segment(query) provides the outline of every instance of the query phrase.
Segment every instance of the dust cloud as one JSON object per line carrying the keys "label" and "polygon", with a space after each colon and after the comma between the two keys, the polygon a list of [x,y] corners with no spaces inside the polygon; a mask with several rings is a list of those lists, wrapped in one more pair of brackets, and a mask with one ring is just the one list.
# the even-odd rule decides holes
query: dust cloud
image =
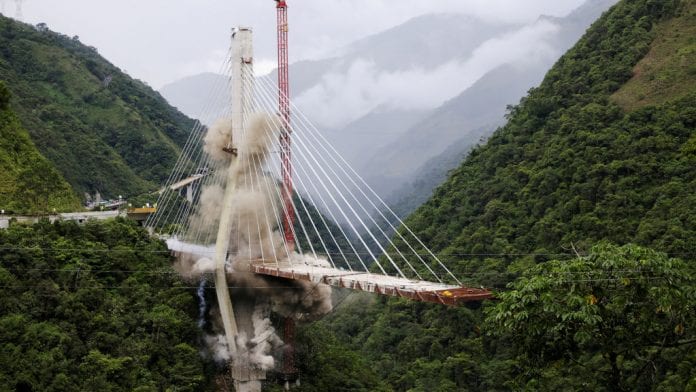
{"label": "dust cloud", "polygon": [[[331,289],[327,285],[255,275],[248,272],[251,263],[302,263],[325,266],[329,265],[328,261],[291,251],[281,232],[280,219],[283,215],[279,183],[265,169],[268,154],[279,135],[279,119],[269,115],[256,114],[251,116],[245,133],[237,135],[229,119],[220,119],[210,129],[204,139],[204,150],[209,156],[215,171],[212,181],[202,189],[198,205],[189,222],[189,227],[195,228],[195,237],[209,239],[205,245],[195,245],[175,239],[169,240],[170,249],[177,251],[178,256],[174,268],[186,279],[198,282],[215,272],[214,253],[214,242],[223,208],[225,186],[234,188],[231,200],[231,229],[226,262],[226,274],[239,330],[236,340],[236,350],[230,350],[226,342],[220,314],[216,304],[211,305],[206,315],[210,320],[205,336],[206,354],[220,362],[233,361],[233,365],[258,369],[266,372],[278,366],[273,354],[281,352],[284,344],[273,326],[271,312],[300,321],[314,320],[332,310]],[[240,383],[239,389],[254,391],[257,383]],[[230,152],[230,147],[236,148],[236,155]]]}

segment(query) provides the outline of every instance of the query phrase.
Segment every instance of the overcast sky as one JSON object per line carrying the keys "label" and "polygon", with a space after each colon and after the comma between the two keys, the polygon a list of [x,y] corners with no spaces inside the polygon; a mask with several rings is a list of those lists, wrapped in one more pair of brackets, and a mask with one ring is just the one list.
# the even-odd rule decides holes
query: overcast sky
{"label": "overcast sky", "polygon": [[[257,71],[271,70],[275,61],[275,1],[269,0],[23,0],[23,20],[31,24],[46,22],[51,29],[71,36],[78,35],[83,43],[97,47],[101,54],[131,75],[147,82],[156,88],[183,77],[201,72],[218,70],[229,45],[229,31],[232,26],[251,26],[254,30]],[[290,50],[290,61],[311,58],[320,58],[355,40],[399,24],[418,15],[439,12],[453,12],[469,14],[485,19],[523,22],[536,19],[541,14],[562,16],[581,4],[582,0],[300,0],[289,0]],[[15,16],[15,0],[0,0],[0,4],[6,15]]]}

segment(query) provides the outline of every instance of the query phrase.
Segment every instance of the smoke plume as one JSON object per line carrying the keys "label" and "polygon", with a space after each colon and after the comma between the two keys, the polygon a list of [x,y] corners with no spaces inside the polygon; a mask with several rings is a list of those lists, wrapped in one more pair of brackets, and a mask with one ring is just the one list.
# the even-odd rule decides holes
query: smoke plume
{"label": "smoke plume", "polygon": [[[225,186],[234,188],[231,198],[231,229],[226,264],[226,275],[232,295],[239,332],[236,338],[236,349],[233,353],[226,343],[219,311],[216,306],[211,306],[208,316],[213,319],[207,324],[212,333],[205,336],[207,351],[216,361],[224,362],[233,359],[234,365],[270,371],[277,365],[272,353],[284,344],[271,323],[270,312],[301,320],[311,320],[331,311],[331,290],[327,285],[255,275],[249,272],[249,265],[253,263],[297,263],[328,266],[328,261],[290,251],[281,232],[279,219],[283,214],[278,181],[266,172],[266,160],[273,143],[279,139],[279,119],[268,115],[257,114],[250,116],[246,132],[236,135],[229,119],[218,120],[204,138],[204,149],[215,165],[214,181],[202,189],[199,204],[189,220],[189,227],[195,228],[196,236],[215,240],[223,204]],[[209,240],[207,246],[193,245],[173,239],[169,241],[170,248],[179,252],[175,269],[185,278],[197,281],[215,272],[214,247]],[[236,156],[229,148],[236,148]]]}

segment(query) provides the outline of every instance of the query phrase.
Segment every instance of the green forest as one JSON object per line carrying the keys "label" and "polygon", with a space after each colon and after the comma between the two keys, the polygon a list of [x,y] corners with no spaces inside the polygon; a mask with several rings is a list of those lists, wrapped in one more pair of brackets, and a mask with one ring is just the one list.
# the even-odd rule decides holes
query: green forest
{"label": "green forest", "polygon": [[621,1],[594,23],[581,40],[555,64],[539,87],[533,89],[518,105],[509,108],[507,125],[497,130],[485,145],[478,146],[435,192],[405,223],[467,283],[493,287],[499,300],[457,309],[392,300],[358,299],[346,302],[320,323],[361,356],[387,385],[397,391],[510,390],[690,390],[696,387],[695,276],[696,249],[696,1]]}
{"label": "green forest", "polygon": [[44,24],[33,26],[0,16],[0,77],[14,96],[11,107],[38,149],[68,182],[80,197],[86,192],[93,193],[98,190],[104,197],[133,196],[157,189],[166,179],[195,123],[169,105],[157,92],[142,82],[134,79],[99,55],[96,49],[82,44],[77,37],[70,37],[52,31]]}
{"label": "green forest", "polygon": [[[508,110],[507,121],[484,145],[476,146],[427,201],[405,222],[466,284],[491,288],[495,299],[450,307],[334,290],[334,310],[319,321],[299,325],[295,349],[302,382],[296,391],[407,391],[411,392],[580,390],[601,391],[692,391],[696,383],[696,0],[621,0],[593,24],[581,40],[556,63],[539,86]],[[32,226],[14,224],[0,232],[0,391],[215,391],[216,377],[225,372],[202,354],[201,330],[197,325],[196,284],[180,280],[165,244],[131,222],[121,219],[84,224],[42,221]],[[79,40],[0,18],[0,80],[0,120],[1,168],[0,201],[9,200],[24,189],[20,178],[53,184],[48,192],[23,195],[28,204],[14,208],[61,208],[77,201],[74,195],[62,197],[66,189],[116,191],[127,185],[132,193],[153,189],[174,161],[190,121],[165,104],[156,93],[119,72]],[[302,241],[303,248],[329,239],[338,227],[330,224],[328,229]],[[45,177],[32,174],[40,167],[58,168]],[[264,390],[280,391],[272,373]],[[309,209],[312,219],[323,220],[320,211]],[[60,65],[54,68],[44,67],[35,58]],[[157,165],[142,158],[157,155]],[[336,243],[330,249],[339,251],[346,244]]]}
{"label": "green forest", "polygon": [[46,158],[39,152],[26,131],[20,124],[15,114],[10,108],[12,97],[6,85],[0,80],[0,208],[7,213],[31,213],[51,211],[70,211],[79,208],[80,204],[72,189]]}
{"label": "green forest", "polygon": [[7,230],[0,230],[0,354],[0,391],[193,391],[210,390],[214,368],[200,356],[200,338],[195,318],[198,312],[195,292],[190,283],[183,282],[172,268],[168,248],[160,241],[151,239],[147,233],[132,222],[120,219],[106,222],[90,222],[83,226],[73,222],[42,222],[33,226],[13,225]]}

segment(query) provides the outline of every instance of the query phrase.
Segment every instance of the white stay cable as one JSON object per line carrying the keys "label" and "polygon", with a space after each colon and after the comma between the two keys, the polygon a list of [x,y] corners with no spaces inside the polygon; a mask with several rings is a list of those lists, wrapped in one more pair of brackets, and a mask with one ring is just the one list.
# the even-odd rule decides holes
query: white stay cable
{"label": "white stay cable", "polygon": [[[255,175],[256,175],[256,183],[258,183],[259,192],[261,192],[261,181],[266,185],[266,191],[272,206],[271,206],[277,225],[280,227],[281,220],[277,213],[274,197],[271,193],[268,181],[264,177],[261,157],[255,156],[252,163]],[[264,207],[264,215],[267,223],[268,237],[271,243],[271,247],[276,265],[279,266],[279,258],[277,254],[276,249],[273,232],[273,227],[269,224],[271,220],[268,215],[268,211]],[[288,259],[289,261],[291,255],[287,245],[284,240],[282,242]],[[246,110],[250,113],[253,111],[248,108],[250,104],[248,97],[245,101]],[[262,248],[262,241],[261,234],[259,231],[259,242]],[[252,176],[252,187],[255,187],[254,176]],[[257,110],[254,106],[254,111]]]}
{"label": "white stay cable", "polygon": [[[324,218],[321,212],[317,211],[317,212],[325,227],[345,262],[349,270],[353,271],[352,267],[343,251],[343,249],[332,230]],[[362,261],[360,253],[358,252],[341,225],[335,224],[352,250],[357,260],[359,260],[367,272],[369,270]],[[322,203],[334,222],[338,222],[333,212],[319,190],[313,181],[309,181]],[[311,178],[307,173],[303,165],[295,165],[294,167],[300,169],[307,178]],[[318,206],[317,205],[311,192],[306,192],[313,206]],[[301,176],[298,176],[301,186],[306,190],[308,190]],[[267,95],[264,101],[267,107],[275,104],[273,102],[269,103]],[[330,253],[324,243],[324,247],[327,252],[327,256],[330,257]],[[279,119],[276,119],[276,125],[281,126]],[[264,97],[259,97],[261,101]]]}
{"label": "white stay cable", "polygon": [[178,159],[166,182],[162,192],[158,198],[157,205],[159,207],[155,214],[151,215],[146,222],[146,227],[157,227],[165,211],[169,212],[168,207],[173,192],[170,188],[173,183],[179,180],[181,169],[188,162],[190,152],[196,143],[195,140],[200,137],[202,126],[197,120]]}
{"label": "white stay cable", "polygon": [[[204,232],[204,225],[208,224],[209,222],[201,217],[195,220],[195,224],[192,230],[190,217],[189,220],[189,226],[187,230],[187,237],[192,238],[193,243],[205,244],[209,244],[215,235],[214,231],[206,230]],[[199,189],[200,189],[201,198],[206,189],[217,186],[224,186],[226,179],[226,171],[220,165],[219,170],[215,170],[212,174],[205,178]],[[208,153],[202,152],[205,157],[203,161],[204,165],[203,167],[210,168],[212,163],[212,159]],[[229,106],[222,115],[229,118],[230,112]],[[199,204],[197,207],[196,212],[192,212],[194,216],[201,211],[202,206]],[[200,198],[193,200],[196,201],[201,202]],[[205,234],[204,238],[201,237]]]}
{"label": "white stay cable", "polygon": [[[278,203],[281,205],[283,214],[282,216],[289,216],[288,207],[282,201],[282,197],[280,193],[280,189],[276,186],[271,185],[275,192],[278,197]],[[295,229],[294,225],[290,225],[290,229],[295,239],[295,244],[299,252],[299,253],[303,253],[301,244],[299,242],[299,236]],[[308,233],[301,221],[300,224],[301,228],[304,234],[311,248],[311,241],[309,241]],[[278,224],[279,230],[282,234],[282,229],[283,227],[281,219],[278,219]],[[293,200],[294,199],[290,198],[291,206],[294,210],[298,210]],[[286,247],[289,246],[285,243],[286,241],[284,235],[282,235],[283,240]],[[246,98],[247,102],[252,102],[253,100],[249,97]],[[288,258],[292,254],[286,249],[286,251],[288,254]],[[271,140],[269,145],[273,145],[272,140]],[[261,162],[259,162],[259,166],[263,166]],[[272,202],[275,203],[275,201],[272,197]],[[276,165],[279,167],[281,165]]]}
{"label": "white stay cable", "polygon": [[[170,217],[172,210],[169,205],[176,198],[174,195],[175,191],[169,189],[173,183],[180,180],[180,176],[187,163],[192,161],[191,156],[196,150],[200,148],[200,142],[204,134],[203,130],[205,129],[200,120],[196,120],[194,127],[188,138],[184,148],[169,177],[165,185],[164,190],[160,196],[158,202],[158,212],[148,218],[149,222],[145,222],[147,227],[157,227],[166,211],[167,216],[164,220],[165,223]],[[212,109],[213,103],[220,99],[220,84],[216,84],[215,88],[211,92],[201,115],[205,116],[209,115]],[[229,56],[225,56],[227,60],[221,66],[220,72],[226,72],[229,64]],[[150,219],[154,216],[157,218]]]}
{"label": "white stay cable", "polygon": [[[325,253],[333,267],[336,268],[336,266],[325,242],[322,235],[318,229],[310,211],[302,197],[297,193],[298,197],[307,217],[310,221],[311,225],[320,241]],[[338,243],[333,234],[320,213],[318,213],[324,224],[329,234],[333,239],[342,255],[342,251],[338,245]],[[271,117],[274,126],[281,130],[282,124],[279,118],[275,115]],[[301,177],[296,177],[304,188],[304,183]],[[302,215],[298,213],[297,217],[298,221],[302,219]],[[344,259],[349,268],[352,269],[344,255]],[[312,246],[313,253],[316,259],[316,254]],[[260,101],[258,106],[264,106]],[[270,139],[270,134],[266,137]],[[272,140],[266,140],[270,142]],[[269,111],[266,107],[267,112]]]}
{"label": "white stay cable", "polygon": [[[330,164],[323,159],[322,155],[314,146],[307,142],[307,145],[311,146],[316,154],[323,162],[331,173],[332,177],[337,179],[338,181],[353,199],[363,212],[371,221],[374,226],[382,235],[386,240],[396,251],[419,280],[422,280],[422,278],[398,247],[393,243],[390,237],[377,223],[369,212],[355,195],[352,191],[338,175],[334,170]],[[385,256],[391,261],[391,257],[381,245],[372,232],[369,227],[365,227],[366,231],[370,234],[372,238],[379,247]],[[298,132],[296,139],[301,143],[303,143],[303,139]],[[304,148],[307,149],[306,145]]]}
{"label": "white stay cable", "polygon": [[[258,172],[259,176],[257,179],[260,183],[262,181],[265,185],[267,194],[270,195],[271,207],[275,219],[276,227],[278,227],[279,233],[282,227],[282,219],[278,212],[282,210],[285,214],[285,206],[279,209],[276,203],[281,204],[280,200],[281,196],[278,187],[271,183],[271,178],[263,174],[263,164],[260,160],[260,157],[256,157],[253,163],[255,168]],[[281,234],[282,243],[288,260],[291,260],[291,252],[285,239]],[[275,253],[275,246],[273,242],[273,228],[269,226],[269,233]],[[294,236],[296,234],[293,226],[291,229]],[[272,190],[274,190],[277,197],[273,197],[273,193]],[[278,264],[278,259],[275,263]]]}
{"label": "white stay cable", "polygon": [[[351,266],[348,262],[339,243],[334,234],[321,213],[317,211],[327,230],[337,248],[343,257],[347,265],[349,270],[353,270]],[[258,99],[263,102],[264,106],[268,108],[274,108],[275,103],[266,91],[262,91],[259,95]],[[331,215],[334,220],[337,220],[333,214],[333,209],[328,207],[328,204],[316,187],[313,181],[310,181],[327,210]],[[357,259],[360,259],[360,255],[355,248],[343,229],[340,225],[336,225],[343,235],[347,242],[351,247]],[[302,162],[296,162],[293,168],[300,169],[308,178],[312,178],[307,173],[302,164],[297,164]],[[301,176],[297,177],[304,189],[308,189],[307,188]],[[273,117],[277,126],[282,126],[279,118]],[[313,205],[317,205],[313,200],[312,194],[308,192],[308,194]],[[309,218],[313,221],[309,212],[309,210],[305,205],[305,210]],[[327,247],[324,245],[325,250],[329,257],[331,252],[329,252]],[[322,238],[318,231],[315,224],[314,226],[320,239]],[[301,197],[300,198],[304,204],[304,202]],[[271,109],[266,109],[270,111]]]}
{"label": "white stay cable", "polygon": [[[379,262],[378,259],[361,236],[346,212],[343,209],[325,183],[323,178],[326,178],[334,188],[347,206],[365,227],[364,223],[336,186],[316,160],[312,157],[315,163],[313,164],[305,157],[303,151],[299,150],[300,156],[306,161],[310,169],[314,173],[314,177],[318,180],[328,195],[344,217],[346,221],[358,238],[375,263],[385,275],[388,275]],[[324,173],[324,177],[320,176],[317,172],[314,166],[318,166],[320,170]],[[405,277],[398,267],[395,267],[402,277]]]}
{"label": "white stay cable", "polygon": [[[333,146],[299,108],[294,104],[292,100],[289,101],[295,115],[300,122],[318,142],[319,140],[324,141],[319,144],[346,175],[349,178],[353,178],[344,170],[344,165],[359,181],[399,223],[420,245],[447,273],[456,282],[461,285],[461,283],[457,278],[425,244],[420,239],[403,221],[366,182],[352,167],[338,151]],[[430,269],[428,264],[421,259],[424,265]],[[338,156],[343,165],[336,160]],[[260,79],[268,79],[268,77],[261,77]],[[266,80],[266,84],[273,83]],[[413,252],[419,256],[421,255],[417,252]],[[357,187],[359,190],[363,187]],[[382,209],[375,208],[379,211]],[[331,151],[325,148],[328,147]],[[408,244],[408,241],[403,241]]]}
{"label": "white stay cable", "polygon": [[[309,220],[314,232],[318,237],[327,257],[334,268],[335,268],[335,264],[322,236],[315,223],[311,213],[304,200],[299,193],[296,193],[306,215]],[[279,118],[275,114],[270,116],[273,127],[278,129],[282,129],[282,124]],[[317,258],[317,255],[311,240],[307,235],[306,239],[315,259]],[[301,226],[304,227],[304,223],[302,221],[302,215],[298,213],[295,217],[299,221]],[[266,134],[267,141],[269,145],[273,145],[274,141],[272,140],[270,135]],[[259,101],[257,106],[263,107],[263,103]],[[264,108],[266,111],[271,112],[268,108]],[[301,211],[296,209],[297,213]],[[282,174],[287,174],[287,168],[286,172]],[[280,178],[284,178],[281,174]],[[280,164],[279,167],[284,166]]]}
{"label": "white stay cable", "polygon": [[[305,238],[315,258],[317,257],[312,242],[309,237],[308,231],[302,221],[298,219],[301,228]],[[279,203],[282,207],[284,216],[290,216],[288,208],[282,200],[282,196],[280,195],[280,191],[277,186],[274,187],[279,198]],[[295,230],[294,225],[290,225],[290,229],[295,239],[295,244],[300,253],[303,253],[299,238]],[[299,211],[291,195],[290,202],[294,211]],[[250,92],[247,92],[245,99],[248,102],[252,102],[253,98],[249,96]],[[282,221],[279,224],[279,229],[282,233],[283,228]],[[273,140],[268,140],[270,146],[272,146],[274,142]],[[271,116],[274,122],[276,120],[275,116]],[[265,135],[265,137],[270,138],[270,135]],[[279,168],[281,165],[277,165]],[[284,235],[283,238],[285,242]]]}
{"label": "white stay cable", "polygon": [[193,195],[193,203],[187,203],[187,207],[188,207],[182,217],[182,221],[187,221],[182,226],[179,232],[180,235],[186,233],[185,235],[190,238],[195,238],[194,243],[198,243],[201,227],[203,220],[199,219],[196,226],[195,232],[191,232],[191,217],[195,212],[195,203],[200,201],[199,198],[206,187],[216,184],[221,184],[222,181],[221,174],[214,171],[210,172],[211,168],[211,157],[203,150],[202,145],[198,147],[199,152],[199,156],[196,162],[196,170],[206,170],[208,171],[205,177],[198,180],[200,184],[194,189],[196,189]]}
{"label": "white stay cable", "polygon": [[[191,132],[187,141],[187,145],[182,152],[169,178],[165,184],[165,191],[175,182],[176,182],[184,167],[189,160],[189,156],[191,153],[191,149],[194,149],[199,146],[200,139],[204,133],[200,131],[205,128],[200,120],[196,120],[193,133]],[[208,114],[212,107],[213,103],[219,99],[220,88],[220,84],[216,84],[215,88],[210,93],[205,107],[204,107],[202,115],[208,115]],[[228,67],[229,59],[221,65],[220,72],[225,72]],[[169,192],[163,192],[169,194],[162,196],[171,197],[171,193]],[[168,200],[162,200],[165,206],[168,204]],[[160,204],[158,200],[158,205]]]}
{"label": "white stay cable", "polygon": [[[334,175],[334,177],[330,176],[324,169],[324,165],[319,162],[316,157],[305,144],[302,137],[298,137],[301,133],[296,133],[295,139],[299,154],[304,156],[304,153],[311,158],[314,164],[309,164],[312,171],[314,166],[318,167],[323,174],[336,191],[339,196],[357,219],[372,239],[399,274],[404,278],[406,277],[390,255],[386,251],[357,212],[355,210],[350,202],[345,197],[340,189],[336,184],[333,179],[335,177],[335,172],[329,167]],[[353,198],[363,211],[367,212],[355,196],[340,178],[336,177],[336,178],[343,186]],[[405,261],[417,276],[419,275],[404,256]],[[321,177],[316,173],[316,178],[321,179]],[[319,159],[323,159],[321,155]],[[386,236],[387,240],[390,237]]]}

